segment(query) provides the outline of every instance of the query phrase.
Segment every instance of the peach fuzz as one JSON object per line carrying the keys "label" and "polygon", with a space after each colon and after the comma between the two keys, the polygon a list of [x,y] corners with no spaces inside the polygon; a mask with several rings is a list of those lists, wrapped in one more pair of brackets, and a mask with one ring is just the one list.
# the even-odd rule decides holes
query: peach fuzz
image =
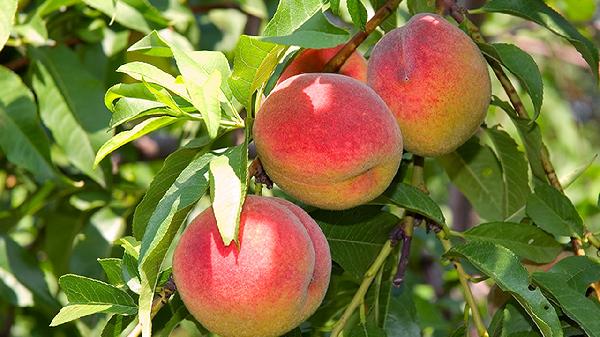
{"label": "peach fuzz", "polygon": [[402,152],[402,136],[393,115],[379,96],[368,86],[349,77],[337,74],[312,73],[293,76],[277,86],[266,99],[257,113],[253,131],[257,151],[266,172],[275,183],[288,194],[307,204],[326,209],[338,210],[350,208],[370,201],[382,193],[390,183],[398,168]]}
{"label": "peach fuzz", "polygon": [[[281,75],[278,81],[280,83],[293,76],[304,73],[317,73],[321,72],[329,60],[333,58],[344,45],[340,45],[336,47],[321,49],[307,49],[300,51],[296,57],[290,62]],[[367,82],[367,61],[361,54],[355,51],[352,54],[340,69],[339,73],[356,79],[365,83]]]}
{"label": "peach fuzz", "polygon": [[368,84],[383,98],[395,115],[402,131],[406,150],[422,156],[439,156],[453,151],[473,135],[485,118],[491,95],[491,83],[485,60],[477,47],[468,36],[458,28],[436,14],[420,14],[412,17],[407,24],[388,33],[377,43],[371,54],[368,67]]}
{"label": "peach fuzz", "polygon": [[212,207],[196,217],[184,232],[174,252],[173,265],[173,275],[180,295],[189,312],[207,329],[223,337],[277,337],[296,327],[314,313],[322,301],[328,287],[331,269],[331,259],[328,244],[321,230],[312,218],[301,208],[283,199],[252,196],[248,196],[242,209],[239,236],[239,248],[234,244],[225,247],[218,231]]}

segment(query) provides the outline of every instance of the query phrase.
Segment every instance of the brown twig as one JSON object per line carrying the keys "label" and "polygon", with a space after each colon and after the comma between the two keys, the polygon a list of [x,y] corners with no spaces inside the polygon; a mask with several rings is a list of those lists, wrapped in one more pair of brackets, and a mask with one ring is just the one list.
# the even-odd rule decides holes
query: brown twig
{"label": "brown twig", "polygon": [[402,0],[388,0],[382,7],[378,9],[374,16],[366,23],[365,30],[357,33],[353,36],[351,40],[342,47],[333,58],[328,61],[323,70],[323,72],[330,72],[334,73],[339,71],[339,70],[361,43],[365,41],[368,36],[395,11]]}

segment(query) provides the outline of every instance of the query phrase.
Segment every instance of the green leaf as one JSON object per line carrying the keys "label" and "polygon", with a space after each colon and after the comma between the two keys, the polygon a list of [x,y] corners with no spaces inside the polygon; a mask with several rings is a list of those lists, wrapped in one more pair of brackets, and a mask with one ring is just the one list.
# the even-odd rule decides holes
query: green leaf
{"label": "green leaf", "polygon": [[360,281],[365,273],[376,257],[384,244],[388,240],[390,231],[400,220],[395,216],[389,213],[381,211],[379,206],[363,206],[340,212],[319,210],[310,213],[311,217],[320,225],[329,243],[332,259],[343,267],[356,281]]}
{"label": "green leaf", "polygon": [[552,236],[540,229],[532,225],[521,223],[499,222],[481,224],[462,233],[468,241],[473,240],[485,241],[495,243],[503,246],[509,249],[517,255],[537,263],[548,263],[555,259],[562,249],[562,245],[555,240]]}
{"label": "green leaf", "polygon": [[585,296],[585,292],[580,292],[564,284],[568,284],[569,274],[549,272],[536,272],[532,275],[535,283],[541,287],[546,292],[559,304],[563,312],[572,319],[579,324],[589,337],[596,337],[600,336],[600,320],[597,319],[600,317],[600,306],[596,303]]}
{"label": "green leaf", "polygon": [[435,8],[436,1],[434,0],[407,0],[407,4],[410,14],[413,15],[420,13],[435,13],[436,11],[436,6]]}
{"label": "green leaf", "polygon": [[298,29],[287,35],[281,36],[266,36],[260,37],[260,40],[283,45],[294,46],[299,46],[305,48],[327,48],[339,45],[347,41],[349,36],[348,32],[335,26],[329,22],[323,13],[319,11],[317,13],[298,28]]}
{"label": "green leaf", "polygon": [[495,59],[517,77],[529,95],[532,101],[534,109],[534,115],[532,120],[536,120],[540,113],[543,99],[543,86],[542,77],[539,69],[533,58],[528,54],[516,46],[511,44],[503,43],[497,43],[493,44],[479,44],[480,49],[487,55]]}
{"label": "green leaf", "polygon": [[93,164],[96,151],[112,136],[107,129],[110,119],[110,115],[103,105],[104,85],[94,77],[82,66],[74,52],[63,46],[53,48],[44,48],[30,49],[35,59],[35,69],[33,79],[33,86],[39,102],[40,114],[44,123],[52,133],[54,139],[73,165],[100,184],[105,185],[105,175],[99,167],[94,168]]}
{"label": "green leaf", "polygon": [[186,89],[185,85],[179,82],[171,75],[152,65],[142,62],[131,62],[120,66],[116,71],[124,73],[139,81],[143,80],[147,82],[157,84],[169,90],[183,98],[189,101],[190,99]]}
{"label": "green leaf", "polygon": [[445,224],[445,220],[442,212],[438,205],[426,194],[417,188],[402,182],[397,184],[393,184],[380,196],[369,203],[371,204],[384,205],[393,204],[424,216],[434,221],[439,224]]}
{"label": "green leaf", "polygon": [[592,42],[586,38],[572,25],[558,13],[548,6],[541,0],[531,0],[527,1],[515,0],[490,0],[482,9],[488,12],[499,12],[516,16],[535,22],[545,27],[554,33],[568,40],[581,54],[590,66],[594,76],[598,81],[598,66],[599,62],[598,51]]}
{"label": "green leaf", "polygon": [[527,197],[531,192],[529,185],[529,180],[527,163],[522,152],[518,150],[516,142],[511,138],[509,134],[497,127],[485,129],[492,141],[502,169],[503,181],[503,214],[505,219],[516,212],[522,209],[526,202]]}
{"label": "green leaf", "polygon": [[500,107],[508,114],[516,128],[524,145],[529,163],[534,177],[541,181],[546,182],[547,180],[544,170],[541,163],[541,151],[543,146],[540,129],[537,123],[531,121],[531,120],[518,117],[517,113],[509,103],[500,99],[494,95],[491,104]]}
{"label": "green leaf", "polygon": [[207,145],[211,142],[206,138],[200,138],[195,142],[187,145],[171,154],[166,158],[162,167],[155,176],[142,200],[136,208],[133,217],[133,232],[135,237],[141,240],[143,236],[149,221],[158,204],[183,170],[192,162],[197,154],[207,151]]}
{"label": "green leaf", "polygon": [[550,272],[566,274],[569,277],[565,280],[567,285],[581,293],[585,293],[590,284],[599,280],[600,280],[600,264],[598,261],[586,256],[570,256],[561,260],[550,269]]}
{"label": "green leaf", "polygon": [[61,277],[59,281],[61,287],[69,300],[69,304],[58,313],[51,322],[50,326],[56,326],[81,317],[97,313],[111,313],[123,315],[134,315],[137,311],[134,300],[124,291],[112,285],[93,279],[71,274],[68,274]]}
{"label": "green leaf", "polygon": [[514,299],[510,299],[503,307],[497,310],[488,329],[490,336],[497,337],[541,337],[542,335],[538,331],[533,321],[529,318],[528,313],[524,311]]}
{"label": "green leaf", "polygon": [[238,242],[238,236],[240,216],[246,193],[247,179],[247,149],[243,144],[233,148],[222,155],[213,159],[210,163],[210,181],[212,206],[214,211],[218,229],[224,244],[227,246],[233,241]]}
{"label": "green leaf", "polygon": [[114,136],[109,140],[99,149],[94,162],[94,165],[98,165],[106,156],[122,146],[151,132],[169,125],[175,123],[178,119],[174,117],[166,116],[161,117],[155,117],[149,118],[138,124],[130,130],[124,131]]}
{"label": "green leaf", "polygon": [[106,324],[101,333],[101,337],[120,337],[121,333],[135,318],[132,316],[113,315]]}
{"label": "green leaf", "polygon": [[155,289],[162,264],[168,249],[179,228],[196,202],[203,196],[209,185],[207,177],[209,163],[215,156],[209,153],[201,155],[192,161],[181,172],[156,205],[156,208],[149,211],[152,213],[143,236],[138,266],[140,277],[141,287],[139,301],[139,318],[143,328],[143,334],[149,337],[151,330],[151,321],[150,312]]}
{"label": "green leaf", "polygon": [[565,236],[582,237],[584,229],[582,220],[577,211],[569,199],[563,194],[549,185],[541,184],[535,188],[535,193],[530,195],[527,200],[526,213],[534,222],[538,226],[550,233],[560,236]]}
{"label": "green leaf", "polygon": [[518,257],[506,248],[489,242],[474,242],[476,241],[453,247],[447,254],[449,256],[460,256],[466,259],[483,273],[493,279],[500,288],[506,292],[510,293],[521,305],[526,310],[545,337],[563,337],[563,332],[556,311],[543,295],[539,289],[530,290],[529,279],[528,273],[520,263]]}
{"label": "green leaf", "polygon": [[11,162],[30,171],[35,177],[41,181],[54,178],[56,174],[50,157],[49,142],[37,115],[36,106],[33,95],[29,89],[24,85],[19,76],[0,65],[0,87],[3,91],[0,97],[0,147]]}
{"label": "green leaf", "polygon": [[0,236],[0,297],[16,306],[25,307],[42,304],[47,307],[53,310],[59,306],[51,294],[45,279],[44,274],[33,256],[16,242],[6,236]]}
{"label": "green leaf", "polygon": [[367,11],[365,7],[360,0],[347,0],[347,7],[352,20],[354,24],[364,31],[366,26],[367,18]]}
{"label": "green leaf", "polygon": [[245,106],[247,110],[251,110],[251,98],[254,92],[266,83],[283,55],[286,48],[283,46],[267,42],[260,41],[259,38],[242,35],[234,52],[234,64],[232,73],[228,83],[236,99]]}
{"label": "green leaf", "polygon": [[401,288],[400,294],[396,294],[392,293],[388,300],[383,326],[387,337],[417,337],[421,336],[421,328],[419,327],[416,309],[411,294],[406,287]]}
{"label": "green leaf", "polygon": [[465,195],[480,216],[487,220],[502,220],[507,217],[506,210],[503,203],[506,199],[504,196],[504,182],[501,167],[498,160],[491,149],[487,146],[479,144],[478,138],[473,137],[454,152],[437,158],[451,180]]}
{"label": "green leaf", "polygon": [[106,275],[109,283],[119,288],[125,287],[125,283],[121,275],[122,260],[117,258],[103,258],[98,260]]}
{"label": "green leaf", "polygon": [[278,5],[277,10],[267,25],[264,30],[263,35],[268,36],[283,36],[291,34],[318,11],[322,8],[322,4],[320,0],[281,0]]}
{"label": "green leaf", "polygon": [[112,1],[100,0],[83,0],[87,5],[100,11],[115,21],[128,28],[145,33],[149,33],[156,25],[164,26],[168,25],[168,21],[161,16],[159,12],[155,8],[151,6],[149,1],[127,0]]}
{"label": "green leaf", "polygon": [[10,35],[10,32],[13,25],[18,5],[18,0],[0,0],[0,7],[2,10],[0,13],[0,52],[4,46]]}

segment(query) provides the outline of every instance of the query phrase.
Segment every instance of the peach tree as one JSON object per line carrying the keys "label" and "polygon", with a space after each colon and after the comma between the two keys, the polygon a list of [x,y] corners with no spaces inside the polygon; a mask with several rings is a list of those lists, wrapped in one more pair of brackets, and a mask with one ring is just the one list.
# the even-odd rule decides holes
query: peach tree
{"label": "peach tree", "polygon": [[600,8],[594,0],[405,0],[187,0],[0,0],[0,336],[144,336],[298,337],[495,336],[600,336],[600,166],[595,160],[600,145],[599,74]]}

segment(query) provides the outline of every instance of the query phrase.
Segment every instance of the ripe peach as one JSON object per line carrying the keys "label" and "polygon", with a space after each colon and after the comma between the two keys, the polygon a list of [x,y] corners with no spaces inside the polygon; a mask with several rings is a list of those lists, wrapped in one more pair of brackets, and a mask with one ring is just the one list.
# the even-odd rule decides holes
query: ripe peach
{"label": "ripe peach", "polygon": [[[323,49],[306,49],[300,52],[290,63],[283,72],[278,80],[278,84],[290,77],[303,73],[316,73],[321,72],[329,60],[334,57],[339,50],[344,46],[340,45],[336,47]],[[367,62],[361,54],[355,51],[344,64],[339,71],[339,73],[356,79],[365,83],[367,82]]]}
{"label": "ripe peach", "polygon": [[296,75],[279,84],[267,98],[257,113],[253,132],[257,151],[266,172],[275,183],[287,193],[305,203],[325,209],[347,209],[372,200],[384,191],[390,183],[399,166],[402,150],[402,137],[394,117],[380,97],[368,86],[349,77],[337,74],[312,73]]}
{"label": "ripe peach", "polygon": [[235,244],[225,247],[218,231],[212,207],[206,210],[193,220],[182,236],[174,252],[173,275],[182,299],[191,314],[207,329],[224,337],[277,337],[297,326],[314,312],[322,301],[328,287],[331,269],[331,259],[328,244],[318,225],[303,209],[283,199],[252,196],[248,196],[242,210],[239,235],[239,248]]}
{"label": "ripe peach", "polygon": [[411,18],[407,24],[388,33],[377,43],[371,54],[368,67],[368,84],[383,98],[395,115],[402,131],[406,149],[416,154],[424,156],[436,156],[452,152],[472,136],[484,120],[490,100],[491,92],[490,79],[485,60],[472,40],[459,29],[438,15],[432,14],[419,14]]}

